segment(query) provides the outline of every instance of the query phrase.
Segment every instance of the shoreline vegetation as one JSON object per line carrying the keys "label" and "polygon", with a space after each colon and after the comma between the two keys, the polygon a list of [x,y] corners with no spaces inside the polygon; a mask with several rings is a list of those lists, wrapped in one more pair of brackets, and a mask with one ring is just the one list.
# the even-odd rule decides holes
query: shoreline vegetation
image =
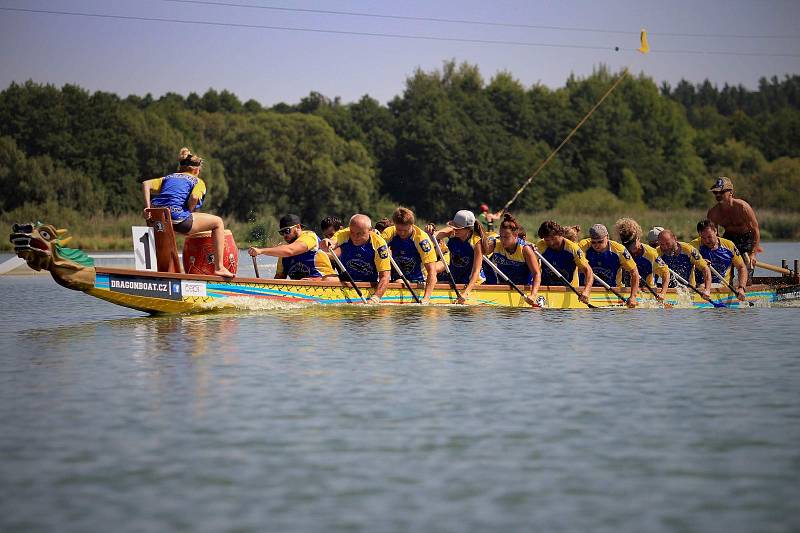
{"label": "shoreline vegetation", "polygon": [[[39,221],[67,229],[72,239],[67,246],[89,252],[98,251],[133,251],[131,226],[146,226],[142,216],[136,213],[130,213],[118,216],[103,214],[88,216],[54,205],[33,206],[29,205],[12,212],[0,214],[0,225],[9,231],[13,223]],[[607,226],[615,239],[613,227],[616,220],[622,217],[631,217],[638,221],[645,232],[655,225],[673,229],[680,240],[689,241],[696,237],[695,223],[705,217],[706,209],[678,209],[666,211],[639,207],[621,210],[564,210],[556,209],[538,212],[514,213],[527,232],[529,241],[537,241],[536,232],[542,221],[550,219],[555,220],[564,225],[580,225],[584,234],[592,224],[601,223]],[[250,246],[267,246],[284,243],[277,232],[278,226],[276,217],[267,216],[254,221],[240,221],[230,218],[225,219],[226,229],[231,229],[238,248],[245,249]],[[800,241],[800,213],[771,210],[759,210],[758,215],[763,241]],[[374,222],[382,217],[391,215],[391,209],[385,212],[369,213]],[[12,251],[12,244],[7,239],[0,241],[0,251]],[[315,232],[319,232],[318,221],[307,225]],[[183,237],[178,235],[178,249],[182,247]],[[417,224],[422,227],[426,221],[418,219]],[[437,227],[443,226],[445,222],[438,222]]]}
{"label": "shoreline vegetation", "polygon": [[141,181],[173,172],[180,147],[187,146],[204,160],[201,176],[209,189],[201,211],[222,216],[240,246],[279,242],[274,221],[282,214],[295,213],[313,229],[324,216],[368,213],[376,221],[400,205],[413,209],[419,222],[448,220],[458,209],[475,209],[484,202],[496,212],[611,87],[617,87],[510,207],[533,239],[542,219],[587,228],[598,221],[610,227],[621,215],[636,218],[645,230],[655,225],[673,228],[681,239],[689,239],[713,200],[708,188],[719,175],[732,178],[736,196],[750,202],[759,217],[764,239],[799,239],[800,233],[800,74],[760,79],[757,88],[681,81],[672,87],[641,74],[628,76],[615,86],[620,74],[601,64],[587,77],[570,76],[562,87],[526,86],[503,70],[486,79],[476,66],[451,60],[430,71],[416,70],[406,78],[403,92],[384,104],[366,95],[351,104],[313,91],[296,103],[241,102],[231,91],[210,89],[203,94],[121,95],[99,91],[92,93],[78,86],[13,82],[0,93],[0,221],[5,224],[40,220],[69,229],[75,246],[90,250],[128,250],[131,225],[143,225]]}

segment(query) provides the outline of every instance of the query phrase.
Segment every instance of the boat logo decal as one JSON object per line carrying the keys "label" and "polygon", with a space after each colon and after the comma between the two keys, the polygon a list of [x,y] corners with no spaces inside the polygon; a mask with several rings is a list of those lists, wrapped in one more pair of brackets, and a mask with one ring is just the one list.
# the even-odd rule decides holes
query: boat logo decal
{"label": "boat logo decal", "polygon": [[181,284],[179,281],[160,278],[153,278],[130,276],[119,276],[111,275],[109,281],[109,288],[112,292],[116,292],[140,296],[177,300],[181,300]]}

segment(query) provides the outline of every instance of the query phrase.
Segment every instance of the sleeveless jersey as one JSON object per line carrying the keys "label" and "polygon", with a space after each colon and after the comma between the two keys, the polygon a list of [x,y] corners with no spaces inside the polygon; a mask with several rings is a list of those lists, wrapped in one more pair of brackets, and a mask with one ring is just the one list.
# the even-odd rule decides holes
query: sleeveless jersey
{"label": "sleeveless jersey", "polygon": [[[514,283],[518,285],[531,285],[533,276],[524,255],[523,251],[526,243],[523,239],[518,238],[514,250],[509,253],[503,246],[499,238],[494,238],[495,247],[490,259],[498,268],[502,272]],[[489,272],[487,272],[487,284],[489,277]],[[492,276],[496,275],[492,269]],[[496,284],[502,282],[498,280]]]}
{"label": "sleeveless jersey", "polygon": [[169,207],[173,223],[177,223],[186,219],[191,213],[187,208],[187,203],[190,197],[197,199],[196,209],[200,208],[207,190],[203,180],[191,174],[183,173],[175,173],[164,177],[146,181],[150,189],[158,195],[151,200],[151,207]]}
{"label": "sleeveless jersey", "polygon": [[[389,226],[383,231],[382,235],[392,253],[392,257],[409,281],[422,282],[426,279],[423,265],[436,262],[436,253],[430,238],[419,226],[413,225],[411,234],[407,239],[402,239],[397,235],[395,226]],[[392,279],[399,279],[396,273],[392,271]]]}
{"label": "sleeveless jersey", "polygon": [[[585,254],[586,259],[591,267],[593,271],[594,276],[598,277],[612,287],[616,287],[620,285],[622,269],[632,271],[636,269],[636,264],[627,249],[621,244],[612,240],[608,240],[609,244],[607,249],[601,252],[597,252],[591,246],[591,239],[587,238],[578,243]],[[580,281],[581,285],[585,285],[585,276],[580,273]],[[598,280],[594,280],[593,286],[602,286]]]}
{"label": "sleeveless jersey", "polygon": [[[657,249],[659,256],[671,270],[673,270],[691,284],[695,285],[695,268],[702,269],[706,263],[700,254],[699,251],[689,244],[684,242],[678,242],[679,248],[679,253],[675,254],[664,254],[660,247]],[[671,279],[670,286],[673,287],[677,285],[677,279]]]}
{"label": "sleeveless jersey", "polygon": [[319,249],[319,237],[312,231],[306,230],[301,233],[297,240],[304,243],[308,246],[308,251],[302,253],[291,257],[282,258],[278,258],[276,274],[281,274],[285,273],[287,278],[296,280],[306,278],[322,277],[335,274],[331,265],[330,260],[327,254]]}
{"label": "sleeveless jersey", "polygon": [[339,231],[333,236],[333,240],[340,245],[341,253],[339,257],[344,266],[355,281],[377,282],[379,272],[389,271],[391,267],[387,245],[383,238],[374,232],[369,232],[369,240],[362,245],[356,246],[350,239],[350,231],[348,227]]}
{"label": "sleeveless jersey", "polygon": [[[535,246],[542,256],[572,284],[575,285],[577,280],[577,269],[579,266],[588,267],[588,263],[582,250],[576,243],[565,238],[563,241],[563,246],[561,250],[554,250],[548,247],[542,238],[536,242]],[[542,285],[562,286],[562,283],[556,275],[552,273],[546,265],[542,264]]]}
{"label": "sleeveless jersey", "polygon": [[[474,259],[474,246],[480,246],[480,236],[473,232],[466,242],[455,237],[450,237],[447,244],[450,251],[450,270],[456,283],[461,284],[468,284],[471,277]],[[481,267],[478,283],[482,283],[485,279],[485,274]]]}
{"label": "sleeveless jersey", "polygon": [[[704,245],[699,237],[689,243],[697,249],[702,257],[714,267],[724,278],[730,282],[733,278],[733,267],[744,267],[744,262],[737,248],[733,242],[728,239],[718,238],[718,246],[714,251]],[[712,283],[722,283],[722,280],[712,272]],[[702,273],[698,272],[698,284],[703,281]]]}

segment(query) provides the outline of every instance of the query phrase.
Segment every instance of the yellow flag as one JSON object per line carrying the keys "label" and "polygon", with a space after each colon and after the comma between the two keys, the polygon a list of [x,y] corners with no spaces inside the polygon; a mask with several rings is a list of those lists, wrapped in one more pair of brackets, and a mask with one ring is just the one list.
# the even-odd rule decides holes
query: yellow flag
{"label": "yellow flag", "polygon": [[647,40],[647,34],[646,30],[642,27],[640,34],[640,41],[641,45],[638,51],[643,54],[649,53],[650,49]]}

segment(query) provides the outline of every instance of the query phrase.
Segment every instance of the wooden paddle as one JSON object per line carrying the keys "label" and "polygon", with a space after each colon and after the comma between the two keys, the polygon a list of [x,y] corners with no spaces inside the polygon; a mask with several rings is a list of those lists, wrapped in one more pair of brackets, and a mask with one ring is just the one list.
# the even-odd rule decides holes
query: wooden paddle
{"label": "wooden paddle", "polygon": [[366,304],[367,302],[361,291],[357,286],[355,281],[346,269],[343,264],[335,253],[333,249],[329,250],[329,254],[334,260],[341,272],[349,282],[358,295],[362,302],[362,303]]}
{"label": "wooden paddle", "polygon": [[484,256],[483,259],[484,263],[490,266],[495,272],[497,276],[507,283],[522,296],[523,300],[527,302],[530,305],[535,308],[541,307],[533,301],[512,281],[490,260]]}
{"label": "wooden paddle", "polygon": [[781,267],[767,263],[761,261],[756,259],[755,264],[756,267],[768,270],[785,275],[790,276],[794,274],[794,272],[786,268]]}
{"label": "wooden paddle", "polygon": [[433,241],[436,252],[438,257],[443,263],[446,272],[448,276],[451,287],[455,292],[458,300],[463,302],[463,299],[457,287],[456,283],[442,252],[434,231],[434,235],[431,235],[431,240]]}
{"label": "wooden paddle", "polygon": [[[558,278],[565,286],[578,296],[579,301],[582,296],[562,274],[537,250],[535,246],[530,243],[526,243],[527,246],[530,246],[534,253],[544,265],[548,267]],[[599,307],[589,303],[584,303],[590,308],[595,309]]]}
{"label": "wooden paddle", "polygon": [[[720,278],[722,282],[733,294],[738,300],[738,293],[729,281],[718,272],[712,265],[710,261],[707,261],[709,268],[714,275]],[[753,302],[745,300],[749,307],[753,307],[754,306]]]}
{"label": "wooden paddle", "polygon": [[676,280],[676,281],[689,288],[699,295],[705,300],[712,304],[716,308],[728,308],[725,304],[720,302],[716,302],[711,298],[706,296],[700,291],[677,273],[673,269],[669,268],[670,273]]}
{"label": "wooden paddle", "polygon": [[257,263],[256,256],[251,256],[255,272],[257,278],[260,278],[259,269]]}

